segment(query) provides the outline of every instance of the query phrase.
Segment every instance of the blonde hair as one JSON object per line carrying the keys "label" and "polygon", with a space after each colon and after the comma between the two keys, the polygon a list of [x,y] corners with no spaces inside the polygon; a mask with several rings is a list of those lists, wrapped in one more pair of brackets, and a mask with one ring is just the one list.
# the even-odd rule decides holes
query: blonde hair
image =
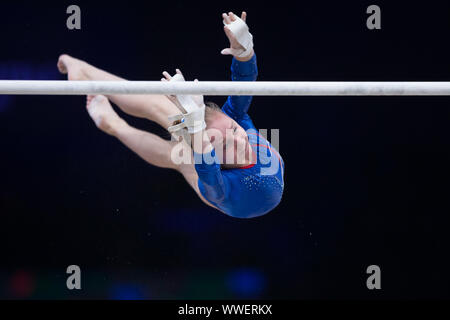
{"label": "blonde hair", "polygon": [[213,117],[217,115],[217,113],[223,113],[222,109],[215,103],[213,102],[207,101],[209,102],[205,102],[205,121],[207,125],[208,128],[209,124],[213,118]]}

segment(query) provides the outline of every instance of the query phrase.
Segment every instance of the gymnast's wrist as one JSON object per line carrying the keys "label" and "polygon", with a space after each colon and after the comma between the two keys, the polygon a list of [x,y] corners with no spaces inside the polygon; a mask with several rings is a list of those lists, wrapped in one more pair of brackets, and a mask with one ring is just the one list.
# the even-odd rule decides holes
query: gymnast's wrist
{"label": "gymnast's wrist", "polygon": [[246,62],[250,60],[251,60],[251,59],[255,53],[253,48],[252,48],[249,54],[250,55],[248,55],[244,57],[234,56],[235,59],[241,62]]}

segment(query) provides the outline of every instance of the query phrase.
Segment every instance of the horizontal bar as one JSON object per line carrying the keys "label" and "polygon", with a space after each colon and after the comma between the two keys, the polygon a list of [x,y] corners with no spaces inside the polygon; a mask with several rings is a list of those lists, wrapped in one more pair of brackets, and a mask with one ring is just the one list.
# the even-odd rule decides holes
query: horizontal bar
{"label": "horizontal bar", "polygon": [[445,96],[450,95],[450,82],[312,82],[278,81],[273,82],[257,81],[207,81],[195,82],[191,81],[181,82],[139,81],[32,81],[0,80],[0,94],[15,95],[55,95],[118,94],[197,94],[222,96],[235,95],[270,96]]}

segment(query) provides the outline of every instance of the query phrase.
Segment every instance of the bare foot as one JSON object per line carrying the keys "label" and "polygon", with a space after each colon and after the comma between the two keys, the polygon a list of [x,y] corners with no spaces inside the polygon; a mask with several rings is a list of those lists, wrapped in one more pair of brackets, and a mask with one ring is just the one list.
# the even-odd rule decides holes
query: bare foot
{"label": "bare foot", "polygon": [[106,97],[102,95],[88,95],[87,98],[87,110],[90,116],[94,121],[97,127],[106,133],[115,136],[116,129],[120,126],[128,125],[114,110]]}
{"label": "bare foot", "polygon": [[58,70],[63,74],[68,74],[68,80],[90,80],[86,70],[89,65],[85,62],[81,60],[77,59],[65,54],[64,54],[59,57],[57,64]]}

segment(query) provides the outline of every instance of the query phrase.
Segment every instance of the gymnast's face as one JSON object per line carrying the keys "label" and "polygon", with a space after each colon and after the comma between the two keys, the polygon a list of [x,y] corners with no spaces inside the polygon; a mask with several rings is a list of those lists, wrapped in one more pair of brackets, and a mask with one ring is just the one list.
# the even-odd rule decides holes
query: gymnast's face
{"label": "gymnast's face", "polygon": [[233,168],[242,167],[250,162],[252,150],[246,132],[238,123],[226,115],[220,112],[215,112],[213,117],[208,120],[207,132],[210,138],[211,142],[215,149],[217,157],[221,160],[222,167],[230,169]]}

